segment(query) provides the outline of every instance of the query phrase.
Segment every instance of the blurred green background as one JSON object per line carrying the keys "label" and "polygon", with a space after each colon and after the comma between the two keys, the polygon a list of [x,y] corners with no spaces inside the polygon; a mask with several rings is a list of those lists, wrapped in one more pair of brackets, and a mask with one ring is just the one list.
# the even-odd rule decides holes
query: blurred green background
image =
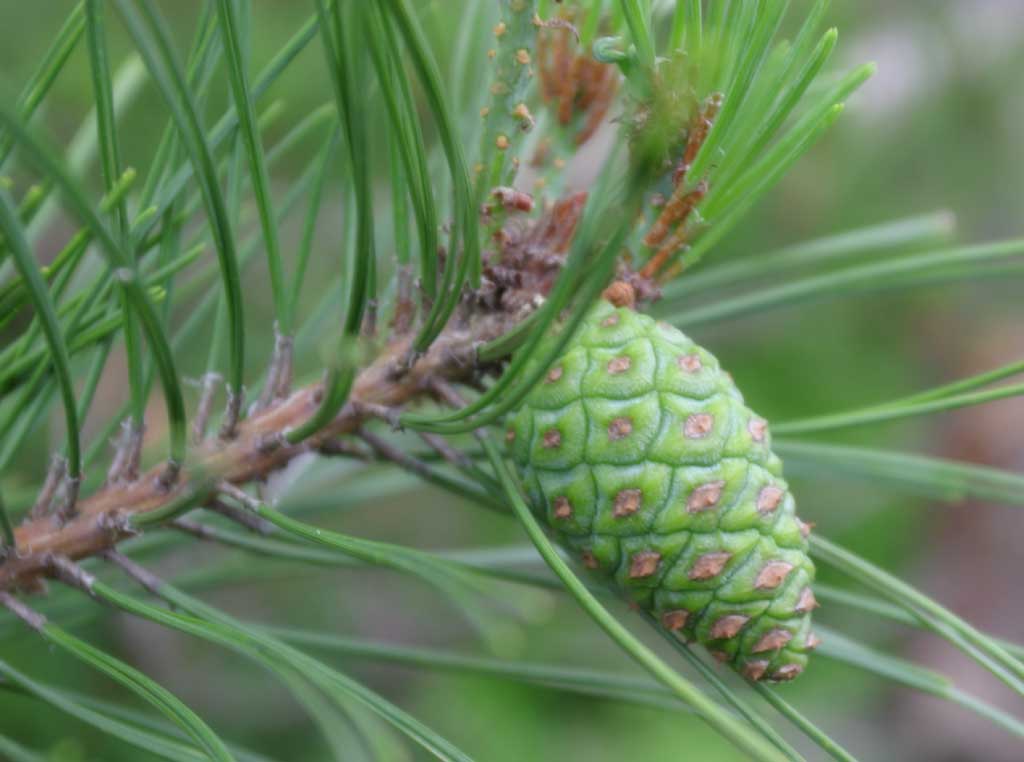
{"label": "blurred green background", "polygon": [[[1024,213],[1024,152],[1020,148],[1024,110],[1024,16],[1020,0],[932,0],[835,2],[828,21],[840,28],[838,60],[846,66],[874,59],[879,73],[852,99],[845,117],[712,256],[743,256],[855,227],[937,210],[954,214],[959,241],[984,241],[1021,234]],[[774,421],[802,417],[894,397],[1024,356],[1020,280],[1003,279],[816,302],[692,331],[695,338],[717,354],[755,408]],[[734,760],[736,754],[688,716],[479,677],[448,675],[338,657],[337,664],[375,687],[481,760],[645,760]],[[1024,516],[1003,506],[935,503],[892,492],[888,487],[796,474],[792,480],[802,515],[821,531],[910,580],[984,630],[1024,642],[1024,616],[1019,585]],[[252,620],[330,631],[389,642],[477,651],[476,635],[449,605],[419,583],[381,572],[324,572],[263,561],[243,566],[238,580],[202,592],[213,602]],[[327,760],[321,741],[283,688],[267,675],[223,652],[121,616],[105,615],[76,630],[159,679],[229,737],[281,760]],[[819,659],[785,695],[865,760],[1020,760],[1023,752],[1011,738],[964,711]],[[486,514],[411,482],[399,499],[368,496],[344,478],[345,465],[324,464],[291,473],[297,483],[281,490],[290,509],[321,509],[315,520],[361,535],[432,549],[524,544],[515,523]],[[833,440],[923,452],[1024,471],[1024,402],[1013,400],[911,423],[844,432]],[[498,635],[502,655],[636,672],[595,627],[564,596],[537,594],[524,601],[531,614],[508,622]],[[28,700],[0,695],[0,732],[51,752],[54,760],[142,760],[146,758]],[[924,665],[935,666],[992,703],[1014,708],[1004,688],[935,639],[825,607],[820,618]],[[7,93],[24,83],[73,2],[1,0],[0,5],[0,87]],[[320,52],[313,44],[261,103],[280,100],[284,108],[265,133],[268,144],[331,96]],[[92,99],[85,48],[81,45],[44,106],[42,120],[58,141],[71,140]],[[102,678],[7,632],[4,655],[31,673],[113,701],[125,698]],[[253,59],[259,67],[311,13],[312,4],[254,0]],[[144,169],[167,116],[154,91],[145,87],[123,117],[126,163]],[[426,29],[444,66],[468,2],[434,0],[436,22]],[[252,329],[270,350],[270,295],[257,266],[248,293]],[[201,565],[233,564],[236,556],[197,543],[159,571],[173,577]],[[323,233],[315,252],[320,267],[329,267],[342,203],[335,188],[325,204]],[[198,13],[199,2],[161,2],[184,50]],[[38,484],[48,453],[42,436],[37,448],[22,453],[12,486]],[[301,145],[274,172],[280,189],[300,173],[314,148]],[[131,50],[125,31],[112,11],[108,24],[115,63]],[[105,384],[92,426],[120,403],[124,390]],[[71,229],[60,221],[42,238],[45,251],[55,251]],[[209,113],[219,115],[227,99],[224,82],[217,82]],[[208,348],[197,345],[185,368],[199,373]],[[792,19],[809,3],[793,2]],[[294,222],[284,228],[293,241],[298,233]],[[263,360],[254,341],[253,368]]]}

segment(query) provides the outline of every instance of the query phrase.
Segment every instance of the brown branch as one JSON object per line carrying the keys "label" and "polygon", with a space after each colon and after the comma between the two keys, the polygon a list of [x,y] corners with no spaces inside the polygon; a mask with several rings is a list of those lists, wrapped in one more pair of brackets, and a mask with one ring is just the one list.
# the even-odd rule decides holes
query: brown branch
{"label": "brown branch", "polygon": [[54,555],[76,560],[102,553],[133,534],[129,517],[162,508],[187,492],[193,474],[218,477],[231,484],[247,484],[283,467],[301,453],[314,450],[339,435],[355,432],[363,422],[381,408],[397,409],[431,393],[431,379],[465,380],[475,372],[475,363],[468,361],[477,343],[498,337],[516,322],[503,312],[479,316],[445,332],[406,374],[398,374],[399,361],[409,353],[409,339],[402,339],[392,344],[381,357],[359,374],[352,391],[351,399],[334,421],[304,443],[267,448],[265,442],[280,440],[283,433],[300,425],[317,410],[322,390],[319,383],[304,388],[239,424],[232,440],[208,439],[189,454],[190,467],[183,469],[172,487],[164,487],[165,464],[159,464],[134,482],[108,484],[78,503],[78,513],[64,524],[51,515],[35,518],[15,529],[17,552],[0,565],[0,590],[31,589],[38,578],[51,575],[50,560]]}
{"label": "brown branch", "polygon": [[[577,194],[555,204],[530,225],[509,235],[503,245],[500,267],[488,271],[481,290],[466,294],[452,320],[426,353],[411,363],[411,333],[398,334],[356,378],[347,404],[331,423],[300,444],[288,444],[285,434],[306,422],[318,409],[323,391],[321,383],[312,384],[283,398],[272,398],[269,406],[236,423],[242,400],[240,390],[229,389],[227,410],[219,436],[203,438],[189,453],[185,464],[162,463],[134,480],[112,480],[78,502],[75,516],[48,515],[34,516],[15,530],[16,549],[0,565],[0,592],[38,589],[43,578],[55,575],[54,557],[72,562],[112,550],[118,542],[139,533],[132,518],[158,510],[199,492],[197,486],[218,483],[220,491],[262,480],[304,452],[331,451],[342,436],[354,434],[369,419],[382,418],[395,425],[400,411],[417,401],[437,396],[438,383],[478,384],[483,373],[496,371],[501,365],[492,362],[480,368],[476,353],[478,346],[503,335],[528,316],[556,280],[583,208],[586,194]],[[212,403],[214,376],[205,377],[194,436],[204,431]],[[206,536],[206,528],[180,518],[171,525]],[[290,379],[290,367],[279,368],[276,388],[281,392]]]}

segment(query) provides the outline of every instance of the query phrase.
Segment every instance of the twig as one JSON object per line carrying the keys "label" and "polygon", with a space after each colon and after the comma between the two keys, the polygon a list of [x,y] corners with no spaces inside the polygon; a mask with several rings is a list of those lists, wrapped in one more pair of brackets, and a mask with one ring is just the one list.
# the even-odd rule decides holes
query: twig
{"label": "twig", "polygon": [[93,596],[93,587],[95,583],[95,577],[83,569],[79,565],[62,555],[51,554],[47,559],[50,572],[56,579],[68,585],[79,589]]}
{"label": "twig", "polygon": [[436,434],[425,432],[420,432],[420,436],[425,442],[448,462],[461,470],[476,470],[472,460],[463,453],[453,447],[442,437]]}
{"label": "twig", "polygon": [[214,499],[205,507],[239,524],[249,530],[262,535],[269,535],[273,530],[273,525],[250,512],[236,507],[223,501]]}
{"label": "twig", "polygon": [[457,410],[465,406],[465,400],[451,384],[439,379],[431,381],[432,388],[440,399],[453,408]]}
{"label": "twig", "polygon": [[61,523],[65,523],[76,515],[77,511],[77,502],[81,484],[81,477],[64,476],[59,503],[54,512]]}
{"label": "twig", "polygon": [[281,399],[287,397],[291,393],[293,378],[294,339],[290,336],[282,336],[280,339],[280,367],[274,393],[274,399]]}
{"label": "twig", "polygon": [[[455,387],[450,383],[440,379],[432,381],[432,387],[437,397],[456,410],[465,406],[465,400]],[[467,464],[462,468],[457,461],[455,465],[470,473],[477,480],[487,485],[492,489],[498,490],[499,486],[492,476],[479,468],[473,460],[463,452],[457,452],[458,460]],[[473,433],[479,438],[483,430],[479,429]],[[444,453],[438,450],[442,454],[444,458]],[[426,440],[431,444],[430,440]]]}
{"label": "twig", "polygon": [[195,417],[192,426],[192,436],[194,444],[200,444],[205,438],[207,425],[211,414],[214,400],[217,390],[222,380],[220,374],[210,371],[202,376],[200,396]]}
{"label": "twig", "polygon": [[410,331],[416,308],[412,297],[413,275],[410,265],[405,265],[398,268],[396,274],[397,283],[396,292],[396,304],[392,320],[392,326],[397,335],[404,335]]}
{"label": "twig", "polygon": [[218,485],[218,490],[224,495],[234,500],[238,503],[251,511],[255,511],[259,509],[263,501],[250,495],[240,488],[229,482],[223,482]]}
{"label": "twig", "polygon": [[222,440],[230,440],[235,438],[238,424],[244,399],[244,389],[233,389],[229,387],[227,393],[228,397],[227,404],[219,435]]}
{"label": "twig", "polygon": [[170,522],[171,527],[193,536],[201,540],[218,542],[221,538],[219,531],[213,527],[185,518],[177,518]]}
{"label": "twig", "polygon": [[395,463],[427,480],[433,476],[433,471],[428,464],[406,453],[375,434],[362,428],[357,434],[382,458]]}
{"label": "twig", "polygon": [[102,558],[116,566],[128,576],[153,595],[159,597],[163,582],[154,574],[124,555],[115,550],[109,550],[102,553]]}
{"label": "twig", "polygon": [[400,419],[401,411],[394,407],[372,403],[352,401],[351,406],[365,418],[376,418],[387,422],[392,429],[398,431],[402,429]]}
{"label": "twig", "polygon": [[131,482],[138,478],[145,428],[142,424],[137,424],[131,419],[123,421],[121,433],[112,462],[107,474],[107,483]]}
{"label": "twig", "polygon": [[35,502],[29,512],[27,517],[28,521],[38,520],[48,515],[51,509],[56,492],[67,471],[67,461],[63,456],[53,455],[44,483]]}
{"label": "twig", "polygon": [[255,413],[266,409],[273,401],[287,395],[290,390],[292,377],[293,339],[280,333],[278,326],[275,322],[274,329],[275,342],[271,360],[268,368],[266,380],[260,395],[251,412]]}
{"label": "twig", "polygon": [[47,623],[46,617],[34,611],[13,595],[5,591],[0,591],[0,604],[13,613],[16,617],[20,619],[32,629],[37,632],[41,631]]}
{"label": "twig", "polygon": [[354,458],[363,461],[367,461],[371,459],[371,454],[351,441],[339,437],[325,441],[317,447],[317,452],[326,456],[338,456]]}

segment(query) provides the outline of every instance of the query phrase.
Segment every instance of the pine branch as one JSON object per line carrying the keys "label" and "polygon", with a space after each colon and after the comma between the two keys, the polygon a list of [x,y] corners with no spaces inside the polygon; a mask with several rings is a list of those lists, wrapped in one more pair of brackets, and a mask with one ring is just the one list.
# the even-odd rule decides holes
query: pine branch
{"label": "pine branch", "polygon": [[35,580],[48,573],[47,558],[54,553],[75,560],[99,554],[136,533],[147,524],[165,521],[178,513],[209,500],[216,482],[223,480],[239,486],[260,480],[301,454],[328,445],[337,436],[356,432],[368,419],[376,417],[378,406],[396,409],[433,396],[436,380],[465,381],[480,371],[475,359],[475,348],[508,332],[522,317],[499,309],[477,315],[448,328],[428,351],[409,371],[402,371],[412,341],[406,336],[395,341],[355,379],[349,403],[330,423],[301,444],[287,444],[286,433],[302,425],[318,408],[323,386],[319,383],[305,387],[240,424],[233,440],[208,439],[191,453],[191,465],[180,473],[173,485],[165,485],[165,465],[160,464],[130,483],[110,483],[78,502],[78,515],[60,526],[50,516],[31,520],[14,530],[18,552],[0,566],[0,589],[30,588]]}

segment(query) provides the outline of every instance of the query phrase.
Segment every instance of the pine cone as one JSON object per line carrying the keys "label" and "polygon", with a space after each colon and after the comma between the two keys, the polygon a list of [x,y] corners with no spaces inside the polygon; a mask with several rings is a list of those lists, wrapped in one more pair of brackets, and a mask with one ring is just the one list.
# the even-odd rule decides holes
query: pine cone
{"label": "pine cone", "polygon": [[715,358],[674,328],[625,307],[616,308],[602,301],[586,318],[564,354],[552,366],[512,419],[509,437],[514,458],[536,513],[550,525],[561,542],[588,568],[607,577],[636,604],[655,615],[662,626],[688,640],[702,643],[715,657],[755,680],[789,681],[801,673],[817,639],[810,630],[810,611],[817,605],[810,586],[815,576],[806,538],[809,528],[797,518],[779,458],[772,453],[766,422],[746,408],[739,390]]}

